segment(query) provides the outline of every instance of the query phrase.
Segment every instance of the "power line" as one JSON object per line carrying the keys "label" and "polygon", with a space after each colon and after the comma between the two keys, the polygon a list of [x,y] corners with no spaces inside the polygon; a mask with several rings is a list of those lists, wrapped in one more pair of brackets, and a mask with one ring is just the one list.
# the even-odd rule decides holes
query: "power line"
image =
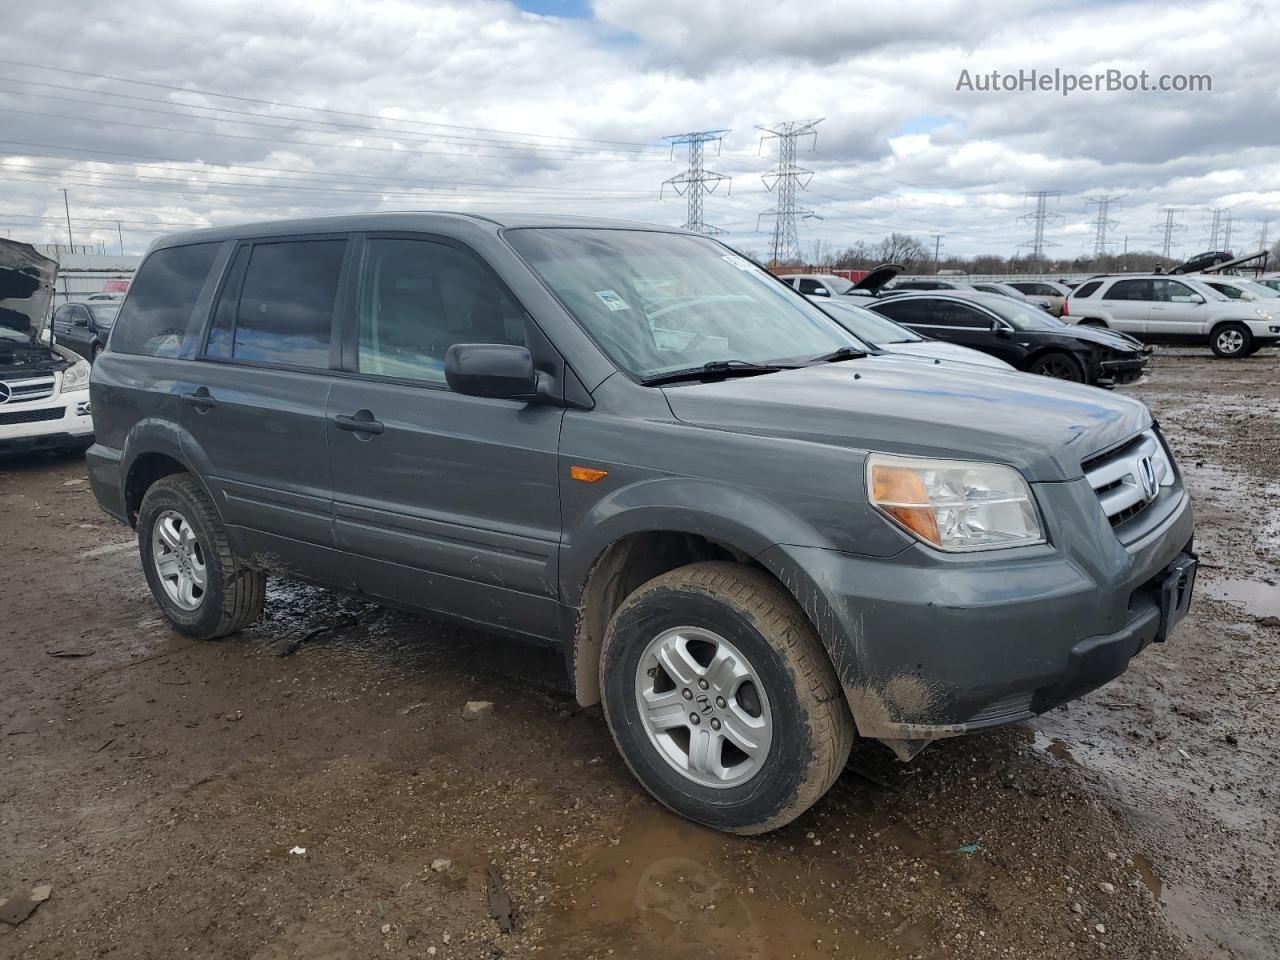
{"label": "power line", "polygon": [[1061,214],[1048,212],[1048,202],[1062,196],[1060,192],[1038,191],[1028,193],[1024,196],[1036,199],[1036,209],[1034,213],[1025,214],[1018,218],[1018,222],[1026,222],[1033,225],[1033,238],[1019,245],[1023,247],[1031,247],[1033,257],[1038,260],[1043,258],[1043,251],[1046,246],[1057,246],[1057,242],[1045,240],[1045,229],[1047,225],[1062,223],[1064,219]]}
{"label": "power line", "polygon": [[687,198],[688,212],[685,229],[706,235],[724,233],[721,229],[706,224],[703,215],[703,195],[713,193],[722,182],[730,182],[730,177],[705,169],[704,162],[705,144],[715,143],[718,151],[725,129],[685,133],[664,138],[671,144],[672,159],[676,146],[688,146],[688,170],[664,181],[663,188],[671,186],[676,194]]}
{"label": "power line", "polygon": [[761,138],[761,150],[766,140],[777,139],[779,143],[779,160],[774,172],[762,177],[767,189],[777,194],[777,204],[760,215],[760,219],[773,218],[774,230],[770,246],[772,263],[793,262],[801,257],[796,220],[816,216],[813,211],[796,207],[796,192],[807,188],[813,175],[812,171],[799,167],[796,160],[797,144],[800,137],[813,136],[812,149],[816,149],[816,125],[821,122],[821,118],[812,121],[790,121],[777,123],[771,126],[756,126],[766,135]]}

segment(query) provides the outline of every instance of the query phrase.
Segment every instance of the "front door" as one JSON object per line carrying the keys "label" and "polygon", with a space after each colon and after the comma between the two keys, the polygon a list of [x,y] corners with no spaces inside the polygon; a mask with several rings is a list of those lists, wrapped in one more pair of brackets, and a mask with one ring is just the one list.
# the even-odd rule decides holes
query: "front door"
{"label": "front door", "polygon": [[560,530],[558,444],[563,408],[459,395],[450,390],[444,378],[445,353],[455,343],[527,344],[528,317],[476,253],[449,241],[386,235],[366,239],[352,318],[344,333],[343,365],[350,374],[335,381],[328,400],[328,437],[334,486],[334,536],[338,547],[348,553],[358,588],[379,599],[456,616],[511,632],[553,638],[557,635],[557,565]]}
{"label": "front door", "polygon": [[1175,340],[1198,338],[1205,333],[1207,308],[1204,298],[1184,282],[1170,278],[1153,280],[1154,292],[1146,331],[1153,336]]}
{"label": "front door", "polygon": [[1123,279],[1113,283],[1103,294],[1099,304],[1111,317],[1110,326],[1117,330],[1136,335],[1146,333],[1154,294],[1153,280],[1147,279]]}

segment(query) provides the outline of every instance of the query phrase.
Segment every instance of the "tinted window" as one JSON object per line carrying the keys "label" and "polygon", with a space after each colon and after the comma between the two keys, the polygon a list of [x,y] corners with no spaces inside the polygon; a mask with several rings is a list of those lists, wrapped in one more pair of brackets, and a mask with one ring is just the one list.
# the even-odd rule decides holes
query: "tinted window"
{"label": "tinted window", "polygon": [[916,326],[930,326],[938,323],[928,305],[930,301],[915,299],[907,300],[893,300],[876,303],[870,308],[887,316],[898,323]]}
{"label": "tinted window", "polygon": [[112,351],[132,354],[171,357],[190,355],[203,318],[194,316],[195,304],[216,257],[220,243],[205,243],[157,250],[146,258],[132,284],[114,325],[110,345]]}
{"label": "tinted window", "polygon": [[359,302],[359,369],[363,373],[444,383],[444,360],[449,346],[460,343],[495,343],[525,345],[526,316],[475,255],[448,245],[423,240],[373,239],[367,245]]}
{"label": "tinted window", "polygon": [[109,329],[114,323],[119,310],[119,306],[114,304],[109,305],[95,306],[89,307],[88,309],[93,319],[95,326],[101,329]]}
{"label": "tinted window", "polygon": [[1227,296],[1232,299],[1243,299],[1244,295],[1244,291],[1239,288],[1226,284],[1215,282],[1208,282],[1208,285],[1215,290]]}
{"label": "tinted window", "polygon": [[935,317],[934,323],[941,326],[958,327],[987,330],[992,329],[993,319],[974,307],[952,301],[937,300],[929,303],[929,309]]}
{"label": "tinted window", "polygon": [[241,360],[322,368],[329,366],[329,344],[337,291],[346,244],[346,240],[316,240],[259,244],[254,246],[247,266],[236,312],[232,357]]}
{"label": "tinted window", "polygon": [[1070,295],[1073,299],[1078,298],[1086,298],[1092,296],[1098,289],[1101,285],[1101,281],[1090,281],[1075,289]]}
{"label": "tinted window", "polygon": [[798,282],[798,287],[801,293],[808,295],[829,295],[827,290],[820,282],[810,279],[800,279]]}
{"label": "tinted window", "polygon": [[1132,279],[1117,281],[1111,285],[1104,298],[1110,300],[1133,301],[1148,301],[1153,299],[1152,284],[1150,280]]}

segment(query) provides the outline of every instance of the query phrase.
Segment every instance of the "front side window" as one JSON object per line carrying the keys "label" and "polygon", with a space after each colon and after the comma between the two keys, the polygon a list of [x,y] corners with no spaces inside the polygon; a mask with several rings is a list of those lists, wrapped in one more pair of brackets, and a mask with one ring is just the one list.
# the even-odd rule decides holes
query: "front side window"
{"label": "front side window", "polygon": [[362,373],[445,384],[444,359],[450,346],[462,343],[487,343],[525,345],[526,319],[523,311],[474,254],[443,243],[409,239],[370,239],[367,244],[359,300],[359,369]]}
{"label": "front side window", "polygon": [[827,289],[818,281],[811,279],[803,278],[799,280],[799,289],[801,293],[808,295],[829,295]]}
{"label": "front side window", "polygon": [[202,243],[158,250],[146,258],[131,286],[113,328],[110,345],[114,352],[139,355],[168,357],[187,356],[193,351],[203,317],[195,317],[195,305],[219,250],[220,243]]}
{"label": "front side window", "polygon": [[770,274],[716,242],[705,238],[653,231],[609,229],[529,228],[506,230],[504,237],[618,367],[642,379],[722,361],[767,362],[816,358],[846,346],[857,350],[861,344],[816,306],[779,285]]}
{"label": "front side window", "polygon": [[256,244],[250,254],[236,309],[231,354],[236,360],[318,368],[328,368],[330,336],[341,269],[346,247],[346,240],[308,240]]}
{"label": "front side window", "polygon": [[1203,299],[1186,284],[1173,280],[1159,280],[1155,282],[1155,294],[1154,299],[1165,302],[1184,304],[1195,303]]}

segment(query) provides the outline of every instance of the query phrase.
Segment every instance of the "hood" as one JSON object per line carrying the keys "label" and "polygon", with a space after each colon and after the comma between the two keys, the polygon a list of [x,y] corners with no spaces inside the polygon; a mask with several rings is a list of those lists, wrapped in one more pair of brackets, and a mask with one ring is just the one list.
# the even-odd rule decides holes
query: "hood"
{"label": "hood", "polygon": [[990,461],[1012,465],[1034,481],[1060,481],[1082,477],[1081,461],[1111,445],[1125,440],[1151,425],[1150,413],[1140,402],[1099,389],[1033,375],[1013,373],[996,375],[959,364],[924,365],[916,359],[883,355],[750,377],[663,387],[674,417],[695,426],[848,447],[857,450]]}
{"label": "hood", "polygon": [[890,263],[875,267],[864,277],[854,284],[853,290],[873,294],[877,293],[887,283],[902,272],[904,267],[897,264]]}
{"label": "hood", "polygon": [[1145,344],[1135,338],[1121,332],[1106,328],[1089,325],[1073,325],[1068,328],[1072,335],[1077,339],[1095,343],[1116,350],[1126,352],[1143,351],[1148,349]]}
{"label": "hood", "polygon": [[955,362],[961,362],[973,365],[1006,370],[1015,370],[1012,366],[997,358],[977,350],[940,341],[927,340],[920,342],[891,343],[878,345],[879,349],[891,354]]}
{"label": "hood", "polygon": [[37,252],[31,245],[0,238],[0,327],[27,334],[34,343],[43,336],[51,308],[58,268],[58,262]]}

